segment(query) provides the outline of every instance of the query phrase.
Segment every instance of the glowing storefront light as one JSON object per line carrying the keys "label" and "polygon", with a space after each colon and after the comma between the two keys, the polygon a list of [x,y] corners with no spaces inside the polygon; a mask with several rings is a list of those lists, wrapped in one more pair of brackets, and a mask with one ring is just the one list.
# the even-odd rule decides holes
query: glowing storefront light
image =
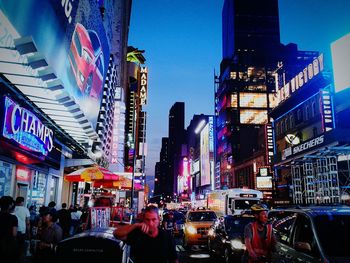
{"label": "glowing storefront light", "polygon": [[28,150],[38,152],[45,156],[52,150],[53,146],[53,131],[49,128],[44,125],[33,113],[26,109],[21,107],[16,103],[9,98],[5,96],[5,113],[3,127],[3,136],[18,143]]}

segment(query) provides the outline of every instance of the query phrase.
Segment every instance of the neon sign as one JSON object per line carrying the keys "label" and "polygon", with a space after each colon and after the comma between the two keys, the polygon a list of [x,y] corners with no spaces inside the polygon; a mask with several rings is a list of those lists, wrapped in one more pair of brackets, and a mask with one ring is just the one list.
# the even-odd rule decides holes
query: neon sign
{"label": "neon sign", "polygon": [[33,113],[26,109],[21,107],[16,103],[9,98],[5,96],[5,113],[3,127],[3,136],[8,139],[13,140],[20,144],[24,149],[32,151],[38,152],[45,156],[52,150],[53,146],[53,131],[49,128],[44,125]]}
{"label": "neon sign", "polygon": [[148,76],[147,78],[148,72],[147,67],[141,67],[140,76],[141,81],[140,88],[140,103],[141,105],[145,105],[147,102],[147,90]]}

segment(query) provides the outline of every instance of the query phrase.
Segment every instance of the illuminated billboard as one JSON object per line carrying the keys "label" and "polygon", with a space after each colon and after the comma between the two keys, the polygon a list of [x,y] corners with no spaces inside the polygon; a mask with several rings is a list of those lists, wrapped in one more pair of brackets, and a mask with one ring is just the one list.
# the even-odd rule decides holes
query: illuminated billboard
{"label": "illuminated billboard", "polygon": [[4,98],[5,112],[3,124],[3,131],[2,135],[6,138],[14,141],[18,143],[20,147],[28,151],[37,152],[46,157],[53,147],[53,131],[41,122],[39,118],[34,114],[30,111],[24,108],[20,107],[17,103],[13,101],[10,98],[6,97]]}
{"label": "illuminated billboard", "polygon": [[241,92],[239,96],[240,96],[240,107],[257,108],[267,108],[267,95],[263,93],[255,93]]}
{"label": "illuminated billboard", "polygon": [[331,48],[333,67],[334,78],[335,88],[335,93],[346,89],[350,87],[350,76],[349,72],[350,62],[350,54],[349,50],[350,44],[350,33],[349,33],[331,44]]}
{"label": "illuminated billboard", "polygon": [[267,110],[259,110],[247,109],[243,109],[245,110],[240,110],[240,123],[245,124],[266,124],[268,119]]}
{"label": "illuminated billboard", "polygon": [[272,177],[270,176],[257,176],[256,179],[257,185],[257,189],[272,189]]}
{"label": "illuminated billboard", "polygon": [[[16,47],[14,39],[30,37],[37,48],[38,53],[31,54],[24,53],[28,59],[38,56],[43,57],[58,79],[62,82],[65,91],[79,106],[86,117],[95,129],[102,96],[102,91],[109,61],[109,45],[97,1],[90,1],[86,0],[76,1],[65,0],[61,1],[49,0],[39,2],[34,0],[0,1],[0,7],[3,16],[7,18],[12,27],[5,23],[0,24],[0,32],[7,32],[3,39],[2,46]],[[37,86],[49,85],[49,81],[43,83],[43,79],[37,78]],[[36,75],[41,70],[48,69],[40,65],[33,70]],[[59,89],[55,95],[60,96]],[[35,96],[35,88],[31,95]],[[18,6],[22,7],[19,13]]]}
{"label": "illuminated billboard", "polygon": [[148,68],[146,67],[141,67],[140,74],[140,89],[139,93],[140,101],[140,105],[143,105],[147,104],[147,97],[148,79]]}
{"label": "illuminated billboard", "polygon": [[209,139],[209,125],[207,124],[202,130],[200,134],[200,162],[201,182],[201,186],[208,185],[210,184],[210,160]]}

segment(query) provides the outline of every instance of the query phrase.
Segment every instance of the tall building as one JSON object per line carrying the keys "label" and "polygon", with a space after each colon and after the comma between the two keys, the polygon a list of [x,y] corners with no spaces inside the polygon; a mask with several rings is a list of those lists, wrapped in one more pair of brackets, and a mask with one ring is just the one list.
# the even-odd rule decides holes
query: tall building
{"label": "tall building", "polygon": [[167,137],[163,137],[162,139],[160,155],[159,156],[159,162],[156,163],[155,170],[155,177],[154,196],[160,196],[158,197],[164,196],[164,197],[172,193],[170,187],[167,186],[172,185],[173,179],[168,175],[169,167],[169,161],[168,152],[169,140]]}
{"label": "tall building", "polygon": [[[100,124],[104,116],[110,119],[111,114],[106,107],[111,107],[113,84],[110,78],[115,78],[116,74],[111,71],[111,57],[115,63],[126,59],[122,52],[115,54],[123,48],[128,30],[128,18],[117,27],[112,27],[113,23],[130,16],[130,1],[51,1],[42,2],[38,10],[36,1],[2,2],[0,11],[1,31],[6,33],[6,41],[2,41],[0,54],[1,102],[1,125],[0,175],[5,174],[5,181],[1,180],[0,187],[0,195],[24,196],[28,200],[27,204],[44,205],[51,201],[73,203],[78,201],[70,192],[72,188],[63,178],[63,174],[69,172],[70,167],[81,165],[90,165],[97,162],[102,149],[109,155],[111,128],[109,124],[101,130]],[[10,120],[22,125],[14,130],[8,129]],[[101,102],[107,115],[100,114]],[[18,12],[18,5],[22,6],[24,12]],[[9,115],[13,109],[15,113],[11,119]],[[107,88],[111,92],[104,94]],[[106,156],[102,156],[105,165]],[[108,8],[103,7],[108,4]]]}
{"label": "tall building", "polygon": [[125,172],[132,172],[136,177],[136,182],[144,183],[145,169],[145,155],[147,154],[146,137],[146,113],[143,109],[147,102],[147,83],[148,69],[144,65],[146,60],[143,55],[144,51],[130,46],[129,45],[127,54],[128,68],[127,88],[125,95],[126,100],[125,119],[125,150],[124,154]]}
{"label": "tall building", "polygon": [[168,176],[173,179],[168,186],[167,192],[170,196],[177,192],[177,177],[180,173],[180,170],[182,162],[182,157],[186,156],[185,136],[184,121],[185,123],[185,106],[184,102],[176,102],[169,111],[169,131],[168,129],[169,134],[168,139],[169,137],[169,142],[168,151],[169,149],[168,157],[169,167]]}
{"label": "tall building", "polygon": [[[220,170],[221,188],[242,186],[243,182],[234,173],[234,167],[260,149],[259,140],[259,129],[268,123],[268,112],[274,105],[274,97],[273,92],[275,91],[274,70],[280,57],[278,0],[261,1],[255,0],[248,1],[236,0],[226,0],[223,9],[223,57],[220,68],[220,75],[217,79],[216,96],[216,124],[217,146],[216,165]],[[253,188],[254,185],[247,185]]]}
{"label": "tall building", "polygon": [[214,164],[214,131],[213,133],[214,125],[214,118],[213,116],[201,114],[202,115],[194,115],[186,131],[186,138],[188,153],[187,159],[188,159],[190,166],[191,183],[188,183],[188,187],[192,192],[192,197],[199,199],[204,198],[206,193],[212,190],[220,188],[220,177],[215,177]]}

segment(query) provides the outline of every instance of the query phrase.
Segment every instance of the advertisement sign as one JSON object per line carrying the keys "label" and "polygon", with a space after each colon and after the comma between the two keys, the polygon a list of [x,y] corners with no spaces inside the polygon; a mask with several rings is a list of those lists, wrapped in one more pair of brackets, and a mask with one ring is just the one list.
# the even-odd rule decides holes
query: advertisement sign
{"label": "advertisement sign", "polygon": [[283,86],[279,86],[278,88],[277,95],[276,93],[278,104],[279,104],[287,99],[295,92],[299,89],[303,87],[304,85],[310,81],[321,72],[325,69],[324,68],[323,54],[320,54],[318,57],[313,60],[313,62],[308,65],[287,83],[282,82]]}
{"label": "advertisement sign", "polygon": [[264,176],[262,177],[256,177],[257,183],[257,189],[272,189],[272,177],[270,176]]}
{"label": "advertisement sign", "polygon": [[246,109],[242,110],[244,109],[240,110],[240,123],[243,124],[266,124],[268,119],[268,117],[267,110],[260,110]]}
{"label": "advertisement sign", "polygon": [[30,183],[30,170],[28,168],[20,166],[17,166],[16,169],[16,178],[17,182],[21,182]]}
{"label": "advertisement sign", "polygon": [[267,159],[268,164],[272,164],[273,160],[274,153],[273,136],[273,130],[271,124],[267,124],[266,127],[266,144],[265,142],[266,147]]}
{"label": "advertisement sign", "polygon": [[202,130],[200,134],[200,162],[201,182],[201,186],[208,185],[210,184],[210,177],[211,179],[210,172],[211,174],[210,167],[210,161],[209,140],[209,126],[207,123],[204,128]]}
{"label": "advertisement sign", "polygon": [[346,89],[350,87],[350,73],[349,75],[350,57],[349,47],[350,45],[350,33],[332,43],[331,48],[333,67],[334,78],[335,88],[335,92],[339,92]]}
{"label": "advertisement sign", "polygon": [[140,101],[140,105],[144,105],[147,104],[147,94],[148,76],[148,68],[146,67],[141,67],[140,74],[140,95],[139,93]]}
{"label": "advertisement sign", "polygon": [[333,106],[332,95],[329,87],[326,88],[320,91],[321,93],[322,116],[323,131],[325,132],[330,131],[335,127],[334,124],[335,124],[334,117],[334,110]]}
{"label": "advertisement sign", "polygon": [[[16,32],[12,29],[5,26],[2,22],[0,27],[2,46],[15,47],[14,39],[21,37],[31,37],[40,55],[45,59],[47,63],[54,71],[57,78],[61,80],[64,87],[64,91],[70,95],[80,107],[84,114],[95,129],[102,96],[102,90],[109,62],[109,46],[98,5],[98,1],[90,1],[86,0],[74,1],[66,0],[60,1],[52,0],[42,1],[28,0],[6,1],[0,0],[0,7],[3,14],[15,28]],[[42,80],[38,78],[38,85],[43,86]],[[22,8],[19,13],[19,6]]]}
{"label": "advertisement sign", "polygon": [[16,102],[5,96],[4,98],[5,112],[3,124],[3,130],[2,135],[8,139],[13,140],[19,144],[25,150],[37,152],[46,157],[53,147],[53,131],[42,123],[37,116],[28,110],[19,106]]}
{"label": "advertisement sign", "polygon": [[97,207],[95,208],[90,208],[91,222],[91,229],[100,228],[108,228],[110,225],[111,212],[109,207]]}

